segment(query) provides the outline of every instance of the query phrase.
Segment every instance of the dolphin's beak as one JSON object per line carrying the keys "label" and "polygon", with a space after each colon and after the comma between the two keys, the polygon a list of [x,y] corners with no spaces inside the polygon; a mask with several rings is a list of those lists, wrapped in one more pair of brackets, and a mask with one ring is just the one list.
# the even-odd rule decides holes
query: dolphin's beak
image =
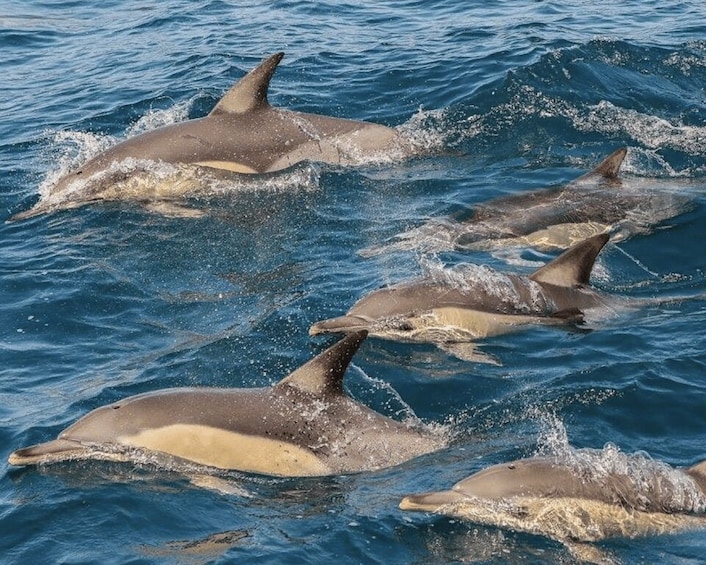
{"label": "dolphin's beak", "polygon": [[78,442],[62,439],[59,439],[20,449],[13,452],[9,455],[8,460],[9,464],[17,466],[21,466],[55,462],[73,459],[80,459],[82,455],[87,452],[87,448]]}
{"label": "dolphin's beak", "polygon": [[370,321],[364,318],[357,316],[350,316],[346,315],[317,322],[312,325],[309,330],[309,335],[317,335],[325,333],[347,333],[356,332],[362,330],[366,330],[370,328]]}
{"label": "dolphin's beak", "polygon": [[49,211],[48,207],[43,207],[38,204],[25,211],[20,212],[15,214],[6,220],[7,223],[11,223],[31,218],[45,213]]}
{"label": "dolphin's beak", "polygon": [[400,510],[421,511],[434,512],[447,505],[456,503],[465,498],[463,495],[451,490],[444,491],[432,492],[409,495],[403,498],[399,505]]}

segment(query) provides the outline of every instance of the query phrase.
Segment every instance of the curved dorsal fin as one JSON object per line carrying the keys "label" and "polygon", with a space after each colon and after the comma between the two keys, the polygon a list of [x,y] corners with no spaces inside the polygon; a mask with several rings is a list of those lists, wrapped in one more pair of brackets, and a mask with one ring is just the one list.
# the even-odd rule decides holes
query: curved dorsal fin
{"label": "curved dorsal fin", "polygon": [[268,106],[267,95],[270,81],[279,63],[284,55],[283,51],[266,58],[261,64],[239,80],[220,100],[209,115],[229,113],[245,113],[259,108]]}
{"label": "curved dorsal fin", "polygon": [[558,257],[533,273],[529,278],[536,282],[565,287],[573,287],[588,284],[592,269],[598,254],[610,238],[608,234],[599,234],[583,241],[570,248]]}
{"label": "curved dorsal fin", "polygon": [[343,339],[297,369],[274,386],[278,388],[285,386],[292,386],[304,392],[319,396],[332,395],[343,395],[343,380],[344,374],[354,355],[367,335],[365,330],[346,335]]}
{"label": "curved dorsal fin", "polygon": [[617,178],[620,168],[627,153],[627,147],[622,147],[609,155],[598,165],[591,171],[582,176],[581,178],[585,178],[593,176],[601,176],[607,179],[613,179]]}
{"label": "curved dorsal fin", "polygon": [[684,472],[693,478],[697,483],[702,492],[706,493],[706,461],[703,461],[683,470]]}

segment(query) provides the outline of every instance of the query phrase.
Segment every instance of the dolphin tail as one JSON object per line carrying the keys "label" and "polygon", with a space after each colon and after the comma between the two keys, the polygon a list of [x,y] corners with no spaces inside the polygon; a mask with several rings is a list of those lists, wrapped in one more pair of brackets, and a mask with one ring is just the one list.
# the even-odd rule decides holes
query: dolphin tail
{"label": "dolphin tail", "polygon": [[596,258],[609,239],[609,234],[599,234],[583,241],[570,248],[554,260],[534,272],[529,278],[536,282],[565,287],[575,287],[588,284]]}
{"label": "dolphin tail", "polygon": [[362,330],[369,330],[371,323],[370,321],[358,316],[345,315],[345,316],[338,317],[320,321],[315,323],[310,327],[309,332],[311,336],[327,333],[347,333],[356,332]]}
{"label": "dolphin tail", "polygon": [[464,495],[452,490],[445,490],[447,491],[430,492],[405,496],[399,504],[400,510],[435,512],[447,505],[457,503],[464,499]]}

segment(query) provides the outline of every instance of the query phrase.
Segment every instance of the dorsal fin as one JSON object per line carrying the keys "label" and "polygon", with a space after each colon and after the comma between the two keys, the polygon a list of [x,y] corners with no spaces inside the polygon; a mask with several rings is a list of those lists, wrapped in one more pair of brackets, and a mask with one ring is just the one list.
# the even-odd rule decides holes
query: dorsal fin
{"label": "dorsal fin", "polygon": [[529,278],[536,282],[565,287],[574,287],[587,284],[597,256],[609,239],[609,234],[599,234],[583,241],[573,246],[558,257],[533,273]]}
{"label": "dorsal fin", "polygon": [[684,472],[693,478],[697,483],[702,491],[706,494],[706,461],[702,461],[684,470]]}
{"label": "dorsal fin", "polygon": [[594,176],[601,176],[607,179],[613,179],[617,178],[620,168],[627,153],[627,147],[622,147],[609,155],[597,166],[591,171],[579,178],[586,178]]}
{"label": "dorsal fin", "polygon": [[343,380],[344,374],[354,355],[366,337],[368,332],[364,330],[346,335],[343,339],[300,367],[276,385],[275,388],[280,388],[284,386],[292,386],[304,392],[319,396],[344,394],[343,387]]}
{"label": "dorsal fin", "polygon": [[258,66],[238,81],[220,100],[209,115],[229,113],[245,113],[268,105],[267,95],[270,81],[279,63],[284,55],[282,51],[267,58]]}

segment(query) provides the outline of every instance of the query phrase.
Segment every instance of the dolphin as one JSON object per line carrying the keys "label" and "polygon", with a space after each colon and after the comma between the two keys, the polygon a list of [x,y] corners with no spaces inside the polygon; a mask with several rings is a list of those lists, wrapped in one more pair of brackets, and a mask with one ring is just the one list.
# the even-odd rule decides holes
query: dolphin
{"label": "dolphin", "polygon": [[61,209],[78,207],[91,202],[105,200],[166,201],[197,193],[200,187],[227,173],[261,174],[283,170],[305,160],[341,165],[360,164],[364,158],[379,155],[405,155],[412,150],[394,129],[378,124],[285,110],[270,106],[267,98],[270,81],[284,54],[280,52],[269,57],[237,82],[220,100],[207,116],[159,128],[128,139],[110,148],[60,179],[31,209],[14,215],[10,220],[19,220]]}
{"label": "dolphin", "polygon": [[57,439],[15,451],[9,455],[9,464],[18,466],[86,459],[120,461],[133,461],[146,454],[161,455],[216,468],[279,476],[321,476],[374,470],[399,464],[412,458],[442,448],[444,442],[435,435],[422,429],[386,417],[355,401],[344,393],[343,374],[367,333],[361,331],[347,336],[273,386],[262,388],[175,388],[137,395],[94,410],[60,433]]}
{"label": "dolphin", "polygon": [[532,247],[542,250],[565,249],[584,239],[600,233],[610,233],[615,243],[635,235],[649,233],[654,226],[685,211],[691,202],[688,197],[673,190],[657,189],[657,182],[624,181],[619,176],[619,171],[628,150],[624,147],[613,152],[591,171],[565,185],[509,195],[479,204],[467,218],[460,220],[435,220],[394,237],[397,241],[360,250],[362,256],[374,256],[384,252],[418,249],[431,252],[459,249],[491,250],[506,247]]}
{"label": "dolphin", "polygon": [[508,333],[528,324],[564,324],[582,321],[584,310],[605,305],[605,296],[587,286],[596,257],[609,239],[608,234],[599,234],[579,243],[528,276],[497,273],[488,269],[473,272],[471,276],[461,280],[424,278],[377,290],[361,299],[343,316],[313,323],[308,332],[312,335],[333,332],[351,332],[365,329],[373,336],[386,339],[414,342],[431,342],[463,359],[480,362],[496,362],[493,358],[478,351],[472,342],[477,339]]}
{"label": "dolphin", "polygon": [[[634,537],[677,532],[706,526],[706,460],[686,469],[675,469],[663,463],[648,459],[637,460],[637,465],[628,459],[618,461],[628,463],[600,469],[602,461],[586,453],[594,450],[576,450],[574,461],[563,461],[558,458],[539,456],[491,466],[472,475],[454,485],[450,490],[407,495],[398,506],[403,510],[433,512],[469,520],[475,523],[546,536],[565,544],[571,551],[589,561],[596,551],[582,545],[612,537]],[[588,461],[580,463],[582,456]]]}

